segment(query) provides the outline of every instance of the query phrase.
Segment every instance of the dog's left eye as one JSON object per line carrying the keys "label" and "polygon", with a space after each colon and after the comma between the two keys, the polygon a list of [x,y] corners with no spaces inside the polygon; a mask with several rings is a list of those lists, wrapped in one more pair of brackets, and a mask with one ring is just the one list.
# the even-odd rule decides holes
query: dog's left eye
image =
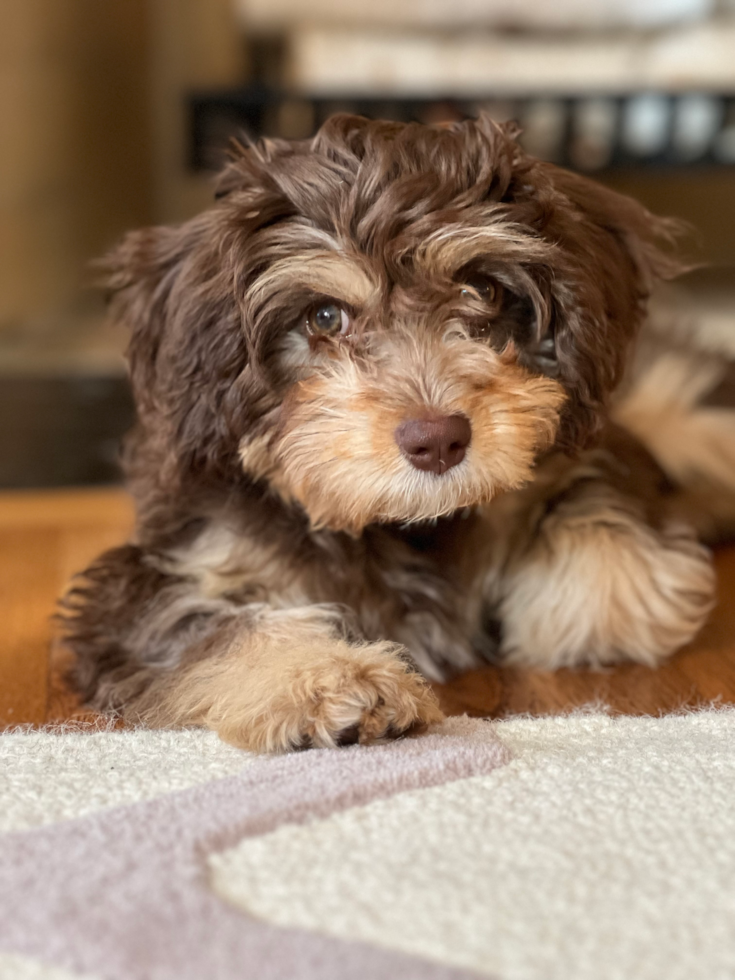
{"label": "dog's left eye", "polygon": [[307,314],[305,324],[309,333],[316,336],[325,336],[346,335],[351,325],[351,320],[347,311],[335,303],[323,303],[312,308]]}

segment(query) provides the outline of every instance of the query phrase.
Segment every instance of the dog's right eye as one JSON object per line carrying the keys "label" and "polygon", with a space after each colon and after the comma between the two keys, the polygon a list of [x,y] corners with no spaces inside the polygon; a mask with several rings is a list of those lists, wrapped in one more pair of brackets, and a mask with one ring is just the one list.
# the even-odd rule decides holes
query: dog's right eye
{"label": "dog's right eye", "polygon": [[349,314],[336,303],[324,303],[313,307],[306,315],[305,324],[307,331],[314,336],[330,336],[345,335],[349,330],[351,323]]}
{"label": "dog's right eye", "polygon": [[467,275],[466,280],[461,284],[460,291],[462,297],[470,299],[478,299],[487,304],[491,304],[496,297],[498,290],[496,284],[490,277],[477,273]]}

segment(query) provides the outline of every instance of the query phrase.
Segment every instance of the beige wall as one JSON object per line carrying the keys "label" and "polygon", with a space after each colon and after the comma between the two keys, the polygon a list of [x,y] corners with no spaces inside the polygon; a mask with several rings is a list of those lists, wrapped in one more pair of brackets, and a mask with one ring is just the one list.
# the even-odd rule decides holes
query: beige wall
{"label": "beige wall", "polygon": [[147,98],[148,34],[146,0],[3,0],[0,10],[0,130],[2,142],[0,157],[0,327],[40,317],[74,302],[87,260],[106,247],[123,227],[148,220],[151,210],[149,175],[150,143]]}
{"label": "beige wall", "polygon": [[244,79],[244,46],[240,30],[236,24],[232,0],[150,0],[152,49],[152,103],[154,136],[153,167],[154,209],[158,221],[178,221],[195,213],[212,201],[211,180],[187,172],[185,156],[188,136],[185,104],[181,97],[183,92],[235,85]]}
{"label": "beige wall", "polygon": [[183,94],[192,87],[234,83],[240,78],[240,41],[231,21],[230,0],[0,0],[0,331],[73,310],[79,299],[89,260],[104,251],[125,229],[158,220],[176,220],[193,212],[210,197],[208,181],[186,175],[184,155],[185,125]]}

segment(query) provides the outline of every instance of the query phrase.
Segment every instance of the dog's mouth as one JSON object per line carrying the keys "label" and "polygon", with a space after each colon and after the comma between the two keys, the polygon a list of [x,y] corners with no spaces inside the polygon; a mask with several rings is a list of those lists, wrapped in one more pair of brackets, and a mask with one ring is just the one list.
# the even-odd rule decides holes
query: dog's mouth
{"label": "dog's mouth", "polygon": [[403,538],[410,539],[412,543],[420,549],[421,543],[425,542],[428,547],[432,546],[437,540],[447,534],[453,534],[459,528],[472,521],[480,510],[480,504],[468,506],[464,506],[437,517],[397,522],[386,522],[380,525]]}
{"label": "dog's mouth", "polygon": [[444,515],[432,518],[398,522],[379,522],[369,525],[369,529],[381,532],[410,547],[412,551],[422,553],[430,557],[435,556],[448,561],[452,561],[456,549],[463,541],[472,540],[472,536],[477,534],[477,524],[481,509],[481,505],[472,505],[459,508]]}
{"label": "dog's mouth", "polygon": [[455,524],[458,522],[467,520],[474,516],[480,504],[460,507],[443,515],[427,518],[419,518],[412,521],[386,522],[400,530],[421,532],[425,530],[430,531],[442,526]]}

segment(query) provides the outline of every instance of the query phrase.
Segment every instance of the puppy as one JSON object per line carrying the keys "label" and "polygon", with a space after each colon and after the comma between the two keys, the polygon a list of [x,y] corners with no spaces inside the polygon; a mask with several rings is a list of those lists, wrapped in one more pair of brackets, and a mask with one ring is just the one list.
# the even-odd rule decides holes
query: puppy
{"label": "puppy", "polygon": [[66,635],[76,654],[74,682],[88,704],[150,725],[205,725],[236,746],[261,751],[381,741],[442,718],[428,682],[495,658],[542,669],[633,660],[653,666],[695,636],[713,605],[714,583],[710,557],[694,531],[716,538],[733,528],[733,430],[730,415],[704,405],[725,372],[719,361],[649,325],[639,337],[651,287],[681,270],[669,250],[676,228],[626,197],[522,153],[514,129],[483,118],[442,128],[342,116],[335,116],[308,142],[265,141],[237,150],[221,176],[215,206],[181,226],[130,233],[107,261],[114,313],[132,331],[128,359],[139,420],[124,450],[127,478],[138,509],[134,541],[104,554],[85,572],[65,601]]}

